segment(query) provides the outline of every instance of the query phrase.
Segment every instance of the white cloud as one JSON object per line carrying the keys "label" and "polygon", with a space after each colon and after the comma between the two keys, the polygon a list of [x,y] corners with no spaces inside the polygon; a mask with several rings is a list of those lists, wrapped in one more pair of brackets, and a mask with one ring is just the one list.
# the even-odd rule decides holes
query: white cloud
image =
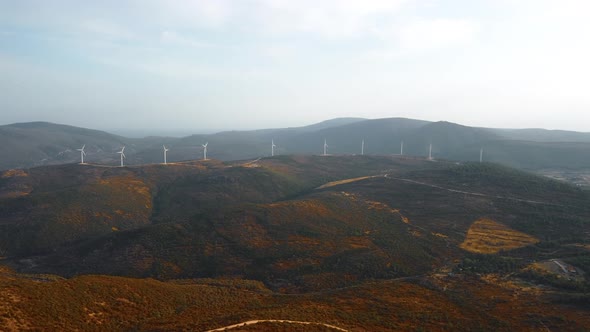
{"label": "white cloud", "polygon": [[399,41],[399,47],[403,50],[427,50],[467,44],[474,40],[479,30],[479,25],[473,21],[462,19],[435,19],[431,20],[419,19],[401,27],[397,32],[397,37]]}
{"label": "white cloud", "polygon": [[118,68],[124,71],[130,71],[150,75],[156,77],[169,78],[179,80],[199,80],[204,79],[214,81],[231,80],[242,81],[264,77],[267,73],[256,68],[232,68],[195,62],[188,59],[163,55],[157,56],[149,56],[139,59],[127,56],[123,57],[119,56],[114,56],[102,55],[92,57],[92,60],[105,66]]}
{"label": "white cloud", "polygon": [[82,29],[93,34],[108,38],[109,39],[133,39],[135,36],[135,34],[125,27],[122,26],[110,21],[97,19],[89,19],[81,22]]}
{"label": "white cloud", "polygon": [[365,50],[361,52],[363,61],[388,61],[392,59],[413,56],[420,54],[447,49],[451,49],[472,44],[477,40],[480,32],[480,23],[469,19],[451,19],[441,18],[433,19],[415,18],[400,24],[393,24],[386,27],[382,27],[375,33],[381,41],[380,45],[374,48]]}
{"label": "white cloud", "polygon": [[144,19],[157,20],[152,23],[168,26],[203,27],[210,28],[218,28],[222,27],[229,22],[234,13],[234,6],[230,0],[200,0],[196,1],[180,0],[166,0],[144,1],[136,1],[136,7],[143,12]]}
{"label": "white cloud", "polygon": [[363,1],[349,0],[302,0],[298,1],[282,0],[260,0],[259,17],[264,21],[264,25],[272,32],[306,32],[329,38],[346,38],[358,36],[374,30],[375,18],[381,16],[393,15],[411,0],[367,0]]}
{"label": "white cloud", "polygon": [[285,44],[275,44],[262,48],[260,53],[264,56],[277,60],[291,59],[297,55],[298,51],[295,45]]}
{"label": "white cloud", "polygon": [[213,45],[209,43],[201,42],[192,39],[179,34],[177,32],[169,30],[165,30],[160,33],[160,42],[167,44],[175,44],[180,46],[195,47],[199,48],[206,47],[212,47]]}

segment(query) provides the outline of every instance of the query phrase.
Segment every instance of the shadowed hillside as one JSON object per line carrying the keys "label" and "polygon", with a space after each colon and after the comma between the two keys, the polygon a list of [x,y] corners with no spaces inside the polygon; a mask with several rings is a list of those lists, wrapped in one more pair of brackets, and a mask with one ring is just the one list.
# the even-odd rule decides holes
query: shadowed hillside
{"label": "shadowed hillside", "polygon": [[[482,329],[535,331],[544,326],[561,330],[579,330],[589,326],[587,320],[590,261],[590,193],[568,184],[491,163],[454,163],[404,157],[350,156],[306,156],[300,155],[227,163],[214,160],[131,167],[107,167],[74,164],[5,171],[0,176],[0,246],[2,263],[28,275],[14,273],[4,268],[0,275],[0,297],[6,305],[0,307],[0,321],[17,329],[51,325],[56,329],[85,328],[89,323],[110,330],[212,329],[254,320],[270,320],[242,327],[246,330],[300,329],[299,323],[276,322],[280,320],[313,323],[309,329],[326,330],[326,324],[352,330],[467,330]],[[573,307],[563,308],[558,303],[571,303]],[[127,279],[113,276],[160,279]],[[65,313],[56,317],[53,309]],[[139,315],[149,307],[149,315]],[[193,278],[212,278],[202,282]]]}
{"label": "shadowed hillside", "polygon": [[[360,156],[281,156],[252,162],[225,164],[213,161],[180,164],[119,168],[72,165],[36,168],[17,175],[6,171],[2,180],[5,188],[17,188],[19,195],[6,189],[2,200],[1,251],[22,271],[57,273],[63,275],[94,273],[144,277],[171,278],[231,276],[259,280],[277,290],[296,292],[339,287],[374,278],[393,278],[427,273],[434,268],[443,268],[466,255],[461,246],[478,220],[488,219],[540,241],[529,241],[525,258],[545,257],[543,246],[583,243],[588,238],[589,198],[587,193],[569,185],[493,164],[456,164],[415,159]],[[520,247],[500,244],[495,252]]]}
{"label": "shadowed hillside", "polygon": [[25,168],[42,165],[73,163],[80,161],[80,153],[75,150],[86,144],[86,163],[116,166],[119,162],[117,151],[126,146],[126,164],[131,165],[163,163],[163,144],[169,149],[167,156],[170,163],[203,158],[203,144],[209,141],[208,154],[211,158],[226,161],[265,157],[271,155],[271,141],[275,141],[275,155],[310,154],[322,155],[324,139],[328,144],[328,153],[338,155],[361,154],[361,142],[364,141],[364,153],[368,155],[386,155],[399,154],[404,142],[404,155],[424,157],[428,155],[429,145],[432,144],[434,158],[464,161],[478,161],[482,147],[484,160],[529,170],[549,169],[590,170],[589,148],[590,134],[573,132],[530,129],[505,130],[469,127],[443,121],[433,122],[401,118],[368,119],[352,118],[338,118],[302,127],[267,129],[244,131],[226,131],[213,134],[196,134],[181,138],[161,137],[127,138],[89,129],[39,122],[0,126],[0,135],[2,139],[0,169]]}

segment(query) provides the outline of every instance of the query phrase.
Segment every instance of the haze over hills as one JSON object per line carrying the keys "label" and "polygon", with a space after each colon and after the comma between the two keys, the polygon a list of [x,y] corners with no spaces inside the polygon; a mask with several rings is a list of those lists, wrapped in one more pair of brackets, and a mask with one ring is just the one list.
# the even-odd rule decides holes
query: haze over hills
{"label": "haze over hills", "polygon": [[20,0],[0,2],[0,313],[0,332],[41,331],[359,332],[590,331],[590,128],[589,59],[590,0],[498,1],[336,1],[234,0],[66,1]]}
{"label": "haze over hills", "polygon": [[[0,327],[9,326],[14,330],[33,329],[83,330],[98,324],[108,330],[207,330],[226,326],[256,331],[405,330],[456,330],[535,331],[542,327],[570,332],[590,329],[588,318],[590,255],[590,193],[582,188],[493,163],[469,162],[479,157],[479,149],[484,146],[484,160],[493,159],[522,168],[587,167],[585,134],[536,131],[509,131],[513,140],[504,136],[505,130],[467,127],[452,123],[393,118],[372,120],[335,119],[307,127],[224,132],[178,138],[165,137],[127,138],[87,129],[44,123],[17,124],[0,128],[6,146],[17,146],[19,163],[33,163],[42,156],[49,165],[0,171],[0,304]],[[87,165],[78,165],[79,152],[75,149],[86,143]],[[115,152],[126,146],[126,166],[121,168]],[[163,143],[170,148],[167,165],[161,164]],[[209,160],[201,160],[203,142],[209,143]],[[278,156],[268,157],[271,139],[277,144]],[[327,138],[329,155],[321,156],[323,140]],[[578,142],[558,142],[556,138],[568,136]],[[432,141],[434,160],[425,159]],[[365,155],[358,154],[361,140],[365,141]],[[398,154],[401,140],[404,144],[404,156]]]}
{"label": "haze over hills", "polygon": [[[590,193],[571,185],[494,164],[433,161],[413,157],[284,155],[252,161],[225,163],[213,160],[157,165],[110,167],[72,164],[3,171],[0,177],[0,253],[2,264],[17,270],[2,269],[0,298],[10,306],[0,306],[0,322],[11,322],[22,328],[48,326],[85,329],[99,317],[103,326],[118,330],[182,329],[205,330],[252,320],[279,319],[318,323],[311,327],[320,331],[328,324],[349,330],[469,330],[480,329],[535,331],[541,326],[568,331],[590,329],[586,307],[590,285],[585,271],[590,271]],[[258,324],[254,330],[298,330],[279,322]],[[577,272],[560,271],[554,260]],[[50,296],[52,305],[42,303]],[[52,314],[57,307],[63,315]]]}
{"label": "haze over hills", "polygon": [[2,139],[0,169],[25,168],[41,165],[79,162],[79,152],[75,150],[86,144],[87,162],[97,164],[118,165],[118,156],[115,152],[126,146],[127,164],[162,163],[162,145],[169,147],[168,161],[194,160],[202,157],[202,143],[210,142],[209,157],[226,161],[261,157],[270,155],[270,141],[275,140],[277,154],[322,154],[324,138],[328,143],[328,154],[360,154],[361,139],[365,141],[365,153],[377,155],[400,154],[400,142],[404,141],[404,155],[427,156],[429,143],[433,143],[433,157],[441,159],[475,161],[479,159],[479,150],[484,148],[484,160],[530,170],[555,168],[577,170],[590,168],[590,133],[584,133],[535,129],[516,129],[510,130],[468,127],[446,122],[435,122],[398,118],[391,118],[370,120],[359,118],[339,118],[304,127],[242,131],[229,131],[203,135],[197,134],[181,138],[163,137],[128,138],[99,131],[41,122],[28,123],[0,126],[0,135]]}

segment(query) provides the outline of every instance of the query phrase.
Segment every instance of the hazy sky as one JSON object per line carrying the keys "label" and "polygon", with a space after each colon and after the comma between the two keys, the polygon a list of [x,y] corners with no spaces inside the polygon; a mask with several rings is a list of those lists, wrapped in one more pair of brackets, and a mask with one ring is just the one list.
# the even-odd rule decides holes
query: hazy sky
{"label": "hazy sky", "polygon": [[540,127],[590,131],[590,0],[203,0],[59,1],[0,0],[0,124],[39,120],[96,128],[223,129],[259,128],[303,125],[335,117],[406,117],[430,120],[446,120],[468,125],[500,127]]}

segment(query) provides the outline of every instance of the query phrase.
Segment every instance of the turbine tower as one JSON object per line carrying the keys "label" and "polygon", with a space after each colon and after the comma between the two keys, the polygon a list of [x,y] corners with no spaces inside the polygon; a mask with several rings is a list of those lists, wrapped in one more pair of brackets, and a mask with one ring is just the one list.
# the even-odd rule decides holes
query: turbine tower
{"label": "turbine tower", "polygon": [[400,148],[400,155],[403,155],[403,151],[404,143],[405,142],[401,141]]}
{"label": "turbine tower", "polygon": [[432,160],[432,144],[430,143],[429,149],[429,153],[428,160]]}
{"label": "turbine tower", "polygon": [[364,140],[363,138],[361,145],[361,155],[364,155]]}
{"label": "turbine tower", "polygon": [[480,148],[480,157],[479,162],[482,163],[483,159],[483,148]]}
{"label": "turbine tower", "polygon": [[119,166],[123,167],[124,165],[124,158],[126,158],[126,155],[125,157],[124,152],[125,146],[123,146],[121,151],[117,152],[119,155],[120,153],[120,157],[121,165]]}
{"label": "turbine tower", "polygon": [[327,146],[327,141],[325,138],[324,146],[324,150],[323,155],[326,156],[327,154],[327,150],[328,144]]}
{"label": "turbine tower", "polygon": [[85,143],[82,147],[82,148],[76,150],[79,151],[80,151],[81,155],[81,164],[84,164],[84,157],[86,154],[84,150],[85,146]]}
{"label": "turbine tower", "polygon": [[274,139],[271,139],[271,156],[274,156],[274,150],[276,146],[274,143]]}
{"label": "turbine tower", "polygon": [[166,145],[163,145],[164,160],[164,164],[167,164],[167,152],[170,150],[164,146]]}
{"label": "turbine tower", "polygon": [[202,145],[204,149],[203,151],[204,155],[203,160],[207,160],[207,150],[208,142],[206,142],[206,143]]}

